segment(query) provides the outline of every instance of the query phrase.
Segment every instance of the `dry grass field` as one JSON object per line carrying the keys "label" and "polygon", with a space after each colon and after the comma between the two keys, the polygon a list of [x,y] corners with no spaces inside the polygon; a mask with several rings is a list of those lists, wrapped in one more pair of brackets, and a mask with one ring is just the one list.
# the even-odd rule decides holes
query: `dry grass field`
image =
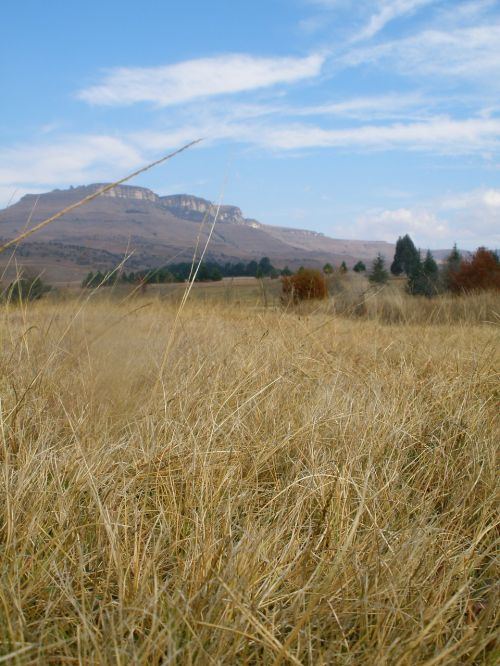
{"label": "dry grass field", "polygon": [[184,309],[152,291],[125,299],[99,294],[0,307],[0,663],[26,664],[199,664],[396,666],[499,663],[498,513],[499,487],[496,474],[499,434],[499,301],[495,296],[426,301],[395,294],[374,296],[356,310],[345,300],[288,311],[229,299],[191,299]]}

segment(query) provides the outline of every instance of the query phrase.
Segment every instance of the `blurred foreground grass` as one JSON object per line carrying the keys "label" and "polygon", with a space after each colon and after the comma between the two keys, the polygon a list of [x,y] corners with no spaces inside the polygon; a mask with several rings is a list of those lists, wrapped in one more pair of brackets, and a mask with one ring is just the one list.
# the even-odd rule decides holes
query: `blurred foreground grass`
{"label": "blurred foreground grass", "polygon": [[498,522],[499,358],[498,297],[422,301],[394,292],[369,296],[361,309],[358,296],[338,295],[334,301],[287,310],[253,296],[225,299],[224,284],[198,291],[178,318],[177,299],[151,290],[135,297],[103,291],[89,299],[56,299],[0,309],[0,657],[11,664],[398,664],[498,664]]}

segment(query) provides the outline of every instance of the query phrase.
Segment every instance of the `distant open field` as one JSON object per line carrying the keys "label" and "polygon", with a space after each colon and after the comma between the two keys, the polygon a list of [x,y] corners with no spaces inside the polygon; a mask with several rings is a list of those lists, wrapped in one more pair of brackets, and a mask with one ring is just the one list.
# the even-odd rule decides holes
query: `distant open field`
{"label": "distant open field", "polygon": [[500,429],[500,304],[498,295],[428,300],[406,296],[397,284],[382,292],[365,292],[366,283],[353,283],[328,302],[286,309],[280,305],[279,281],[197,285],[181,311],[179,287],[150,287],[143,294],[124,289],[66,290],[26,305],[0,305],[0,661],[11,664],[303,664],[388,665],[499,664],[499,618],[498,444]]}

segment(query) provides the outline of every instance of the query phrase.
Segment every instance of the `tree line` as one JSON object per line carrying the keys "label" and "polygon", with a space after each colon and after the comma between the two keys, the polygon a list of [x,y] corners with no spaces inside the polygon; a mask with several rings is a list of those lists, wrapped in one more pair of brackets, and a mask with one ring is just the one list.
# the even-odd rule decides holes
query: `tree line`
{"label": "tree line", "polygon": [[[485,289],[500,289],[500,263],[498,254],[483,247],[479,248],[470,258],[464,258],[455,246],[440,268],[429,249],[423,256],[407,233],[397,239],[393,261],[387,270],[384,257],[379,254],[372,263],[369,271],[361,259],[351,269],[358,274],[367,273],[369,281],[373,284],[385,284],[390,276],[407,278],[406,290],[409,294],[430,297],[447,291],[455,293]],[[226,277],[283,278],[286,290],[292,283],[286,279],[293,275],[303,274],[305,269],[302,265],[295,273],[286,266],[282,269],[275,268],[268,257],[263,257],[258,261],[221,263],[214,261],[203,262],[198,266],[190,262],[173,263],[161,267],[128,272],[124,271],[91,272],[83,279],[82,286],[93,288],[121,283],[146,285],[151,284],[178,283],[193,279],[197,282],[219,281]],[[342,275],[348,272],[348,267],[344,261],[336,268],[329,261],[324,265],[322,272],[326,279],[334,273]]]}
{"label": "tree line", "polygon": [[[407,234],[397,240],[394,257],[390,269],[390,273],[397,277],[404,275],[407,279],[406,291],[410,294],[431,297],[444,292],[460,293],[471,291],[494,289],[500,289],[500,259],[498,254],[483,247],[478,248],[471,258],[464,258],[455,245],[440,269],[429,249],[422,260],[421,251],[417,249],[410,236]],[[369,275],[370,282],[376,284],[385,284],[389,278],[389,273],[386,269],[384,258],[379,254],[372,265]]]}
{"label": "tree line", "polygon": [[172,263],[161,267],[128,272],[124,271],[112,271],[105,273],[99,271],[89,273],[82,282],[83,287],[107,286],[118,283],[129,284],[150,284],[181,283],[194,278],[196,282],[219,281],[226,277],[249,277],[262,278],[266,277],[275,278],[293,274],[287,265],[282,269],[275,268],[268,257],[262,257],[259,261],[253,260],[246,262],[231,262],[221,263],[213,261],[202,262],[199,266],[189,262]]}

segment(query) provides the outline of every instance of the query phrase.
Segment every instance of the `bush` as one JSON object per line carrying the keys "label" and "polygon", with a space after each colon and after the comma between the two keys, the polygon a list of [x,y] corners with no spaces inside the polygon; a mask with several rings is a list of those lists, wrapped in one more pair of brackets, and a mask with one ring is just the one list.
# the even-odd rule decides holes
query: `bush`
{"label": "bush", "polygon": [[283,276],[282,283],[283,293],[288,300],[296,303],[303,300],[324,299],[327,297],[328,293],[327,283],[322,273],[317,270],[304,268],[292,276]]}
{"label": "bush", "polygon": [[41,298],[46,292],[50,291],[51,287],[43,282],[40,277],[20,277],[10,284],[7,290],[7,299],[12,302],[17,302],[37,300]]}
{"label": "bush", "polygon": [[494,253],[481,246],[470,260],[463,260],[457,270],[449,274],[448,279],[448,287],[452,292],[459,293],[470,291],[500,289],[500,266]]}

